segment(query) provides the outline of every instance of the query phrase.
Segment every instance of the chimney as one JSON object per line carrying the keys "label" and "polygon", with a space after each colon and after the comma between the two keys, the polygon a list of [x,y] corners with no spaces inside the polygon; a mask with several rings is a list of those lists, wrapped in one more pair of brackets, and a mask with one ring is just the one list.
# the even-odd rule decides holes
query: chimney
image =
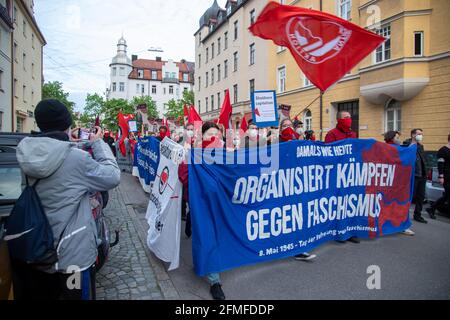
{"label": "chimney", "polygon": [[132,55],[132,62],[135,62],[138,58],[138,56],[136,55]]}
{"label": "chimney", "polygon": [[163,61],[162,60],[162,58],[160,57],[156,57],[156,61],[159,62]]}

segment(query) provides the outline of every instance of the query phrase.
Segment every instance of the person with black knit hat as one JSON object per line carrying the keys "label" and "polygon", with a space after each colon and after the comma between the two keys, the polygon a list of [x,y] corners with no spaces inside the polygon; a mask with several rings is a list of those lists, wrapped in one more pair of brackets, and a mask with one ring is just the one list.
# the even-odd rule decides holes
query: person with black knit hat
{"label": "person with black knit hat", "polygon": [[[115,188],[120,182],[120,170],[110,148],[102,139],[102,130],[98,126],[96,134],[91,134],[90,141],[94,158],[87,152],[79,149],[73,141],[71,132],[72,118],[66,106],[57,100],[43,100],[37,106],[35,112],[36,122],[42,133],[23,139],[17,148],[17,158],[22,170],[33,185],[39,179],[39,184],[35,187],[53,232],[58,259],[55,264],[42,266],[38,269],[17,261],[13,261],[13,275],[15,300],[59,300],[63,299],[76,300],[95,298],[95,271],[93,267],[97,258],[97,231],[90,204],[90,193],[105,191]],[[76,271],[81,283],[89,283],[90,285],[79,288],[68,287]]]}

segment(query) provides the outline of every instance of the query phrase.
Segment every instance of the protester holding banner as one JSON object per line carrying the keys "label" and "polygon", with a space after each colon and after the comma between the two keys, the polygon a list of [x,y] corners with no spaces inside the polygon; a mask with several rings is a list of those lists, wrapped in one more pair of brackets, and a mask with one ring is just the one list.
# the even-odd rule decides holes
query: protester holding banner
{"label": "protester holding banner", "polygon": [[166,137],[168,133],[168,129],[167,126],[163,125],[161,127],[160,125],[159,132],[159,136],[156,138],[160,141],[161,141]]}
{"label": "protester holding banner", "polygon": [[258,130],[258,127],[255,125],[251,119],[248,123],[248,129],[245,133],[244,138],[241,143],[241,148],[260,147],[266,146],[267,144],[267,139],[261,131],[261,134]]}
{"label": "protester holding banner", "polygon": [[[355,132],[351,130],[352,124],[352,117],[350,113],[346,111],[341,111],[337,113],[337,127],[328,132],[325,138],[325,143],[332,143],[334,142],[352,138],[354,139],[358,137]],[[360,243],[360,240],[356,237],[352,237],[346,240],[353,243]],[[337,241],[342,243],[346,241]]]}
{"label": "protester holding banner", "polygon": [[299,138],[300,137],[298,133],[294,131],[294,129],[293,122],[288,118],[286,118],[281,122],[280,127],[280,142],[288,142],[294,140],[298,140]]}
{"label": "protester holding banner", "polygon": [[[219,126],[213,122],[207,122],[203,124],[202,129],[203,138],[202,147],[203,149],[210,148],[223,148],[224,144],[221,138],[221,132]],[[222,287],[219,273],[212,273],[207,275],[207,278],[210,284],[210,291],[213,299],[218,300],[225,300],[225,296]],[[183,196],[188,202],[188,167],[185,162],[180,164],[178,173],[179,179],[183,185],[183,190],[186,190],[186,192]],[[190,236],[191,230],[191,218],[189,213],[186,223],[186,235]],[[189,224],[189,230],[187,229]]]}

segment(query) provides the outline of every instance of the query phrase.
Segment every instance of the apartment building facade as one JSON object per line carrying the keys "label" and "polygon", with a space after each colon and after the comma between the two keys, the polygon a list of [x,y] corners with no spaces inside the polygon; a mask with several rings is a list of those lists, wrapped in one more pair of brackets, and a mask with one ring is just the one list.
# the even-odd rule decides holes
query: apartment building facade
{"label": "apartment building facade", "polygon": [[248,29],[267,3],[267,1],[246,0],[226,1],[225,8],[221,8],[215,0],[209,9],[205,11],[199,22],[199,28],[195,34],[195,46],[196,68],[195,78],[196,84],[194,89],[197,109],[204,121],[218,119],[226,90],[229,90],[233,110],[232,121],[238,127],[244,115],[247,119],[251,117],[250,93],[254,90],[270,90],[268,66],[269,52],[269,43],[250,34]]}
{"label": "apartment building facade", "polygon": [[11,49],[13,25],[12,20],[12,4],[11,0],[0,0],[0,132],[12,132],[12,81],[11,83],[12,75],[12,54]]}
{"label": "apartment building facade", "polygon": [[422,128],[424,132],[424,142],[427,150],[436,150],[447,143],[447,137],[450,132],[450,37],[449,28],[450,2],[437,0],[335,0],[331,1],[311,0],[297,0],[295,1],[283,1],[287,4],[320,10],[339,16],[363,27],[383,35],[388,40],[324,94],[321,109],[318,90],[304,76],[289,51],[271,44],[269,58],[269,77],[272,88],[277,88],[278,103],[291,106],[291,117],[298,115],[303,122],[305,129],[314,130],[319,138],[322,128],[322,137],[336,125],[336,112],[343,110],[350,111],[353,115],[353,128],[360,138],[373,138],[381,140],[384,132],[394,129],[402,132],[404,140],[409,137],[409,132],[414,128]]}
{"label": "apartment building facade", "polygon": [[34,111],[37,104],[41,99],[42,95],[43,75],[43,48],[46,43],[45,39],[39,28],[34,16],[34,0],[13,0],[12,17],[14,28],[12,46],[12,76],[13,98],[12,131],[17,132],[28,132],[38,129],[36,123],[34,116]]}

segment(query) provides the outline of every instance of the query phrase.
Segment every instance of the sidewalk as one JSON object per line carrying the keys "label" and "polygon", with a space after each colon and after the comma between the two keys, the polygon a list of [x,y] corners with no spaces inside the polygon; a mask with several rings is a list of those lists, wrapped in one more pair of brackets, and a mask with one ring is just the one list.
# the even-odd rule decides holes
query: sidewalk
{"label": "sidewalk", "polygon": [[166,273],[153,266],[151,255],[145,244],[146,235],[142,233],[140,225],[136,224],[137,220],[135,212],[133,207],[125,192],[121,191],[122,185],[109,192],[110,197],[108,205],[105,210],[105,214],[110,220],[110,230],[113,235],[115,230],[120,230],[120,240],[118,245],[111,249],[109,259],[103,268],[97,275],[97,300],[148,300],[177,299],[178,295],[174,289]]}

